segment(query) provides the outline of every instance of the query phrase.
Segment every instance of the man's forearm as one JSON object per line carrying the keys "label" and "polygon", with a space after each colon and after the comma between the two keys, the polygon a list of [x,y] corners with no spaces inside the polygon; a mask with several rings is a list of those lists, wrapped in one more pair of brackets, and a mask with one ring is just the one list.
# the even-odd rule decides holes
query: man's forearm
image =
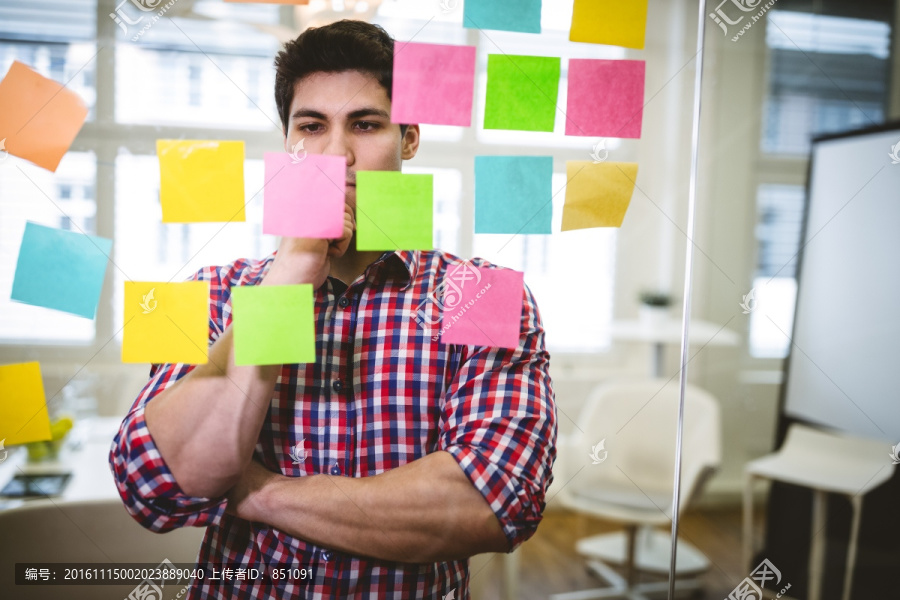
{"label": "man's forearm", "polygon": [[506,552],[509,544],[496,517],[481,494],[474,488],[452,455],[441,451],[426,456],[401,467],[372,477],[353,478],[324,475],[287,477],[267,472],[261,464],[253,463],[229,498],[229,512],[246,519],[264,522],[281,531],[316,544],[354,554],[401,562],[423,563],[466,558],[481,552]]}
{"label": "man's forearm", "polygon": [[182,490],[189,495],[205,497],[221,496],[235,483],[250,460],[267,412],[280,366],[234,366],[232,331],[230,326],[211,347],[207,364],[197,366],[187,375],[147,403],[145,410],[146,424],[160,453]]}

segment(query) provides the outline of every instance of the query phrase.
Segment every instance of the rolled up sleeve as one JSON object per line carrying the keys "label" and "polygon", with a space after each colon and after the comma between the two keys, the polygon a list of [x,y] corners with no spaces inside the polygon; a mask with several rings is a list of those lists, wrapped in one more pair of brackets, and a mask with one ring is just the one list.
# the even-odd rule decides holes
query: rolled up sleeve
{"label": "rolled up sleeve", "polygon": [[552,467],[556,457],[557,413],[549,372],[549,355],[545,348],[544,332],[534,298],[526,285],[523,297],[522,327],[518,348],[512,349],[472,346],[462,346],[462,362],[455,378],[448,390],[442,414],[443,425],[438,448],[450,452],[474,486],[484,497],[497,517],[507,538],[510,553],[534,534],[543,516],[545,494],[553,479]]}
{"label": "rolled up sleeve", "polygon": [[165,532],[176,528],[188,526],[205,526],[217,523],[225,511],[227,501],[225,497],[213,498],[194,497],[185,494],[176,481],[156,446],[144,420],[144,410],[147,402],[190,371],[194,365],[168,364],[154,367],[150,380],[123,421],[111,447],[109,461],[118,491],[128,512],[144,527],[155,532]]}

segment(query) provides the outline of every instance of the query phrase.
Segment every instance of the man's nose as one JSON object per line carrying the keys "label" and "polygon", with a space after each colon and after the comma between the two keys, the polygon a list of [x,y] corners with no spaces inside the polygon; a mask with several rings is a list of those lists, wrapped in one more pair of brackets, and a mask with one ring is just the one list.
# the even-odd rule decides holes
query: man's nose
{"label": "man's nose", "polygon": [[322,151],[324,154],[340,156],[345,156],[347,161],[348,166],[353,164],[354,160],[354,155],[352,145],[352,140],[348,137],[347,133],[341,130],[332,130],[328,136],[325,146]]}

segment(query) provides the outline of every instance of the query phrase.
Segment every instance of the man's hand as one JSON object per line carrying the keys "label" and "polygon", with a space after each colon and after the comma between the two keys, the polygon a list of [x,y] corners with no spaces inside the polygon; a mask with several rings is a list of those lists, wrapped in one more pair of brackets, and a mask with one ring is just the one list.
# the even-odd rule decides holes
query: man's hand
{"label": "man's hand", "polygon": [[352,210],[349,205],[345,204],[343,235],[339,239],[333,240],[283,237],[280,243],[277,254],[264,280],[262,285],[284,285],[310,283],[317,289],[324,283],[330,271],[332,259],[343,256],[350,244],[356,225]]}
{"label": "man's hand", "polygon": [[265,521],[265,511],[261,501],[261,494],[264,487],[285,476],[270,471],[254,458],[242,473],[237,483],[229,491],[226,495],[228,502],[225,512],[249,521]]}

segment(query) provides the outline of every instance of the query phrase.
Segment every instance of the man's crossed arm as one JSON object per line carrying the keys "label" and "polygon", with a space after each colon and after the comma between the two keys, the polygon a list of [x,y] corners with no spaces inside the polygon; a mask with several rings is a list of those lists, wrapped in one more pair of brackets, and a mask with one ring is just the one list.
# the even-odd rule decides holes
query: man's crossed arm
{"label": "man's crossed arm", "polygon": [[483,496],[473,485],[450,453],[439,451],[377,476],[359,478],[325,475],[289,477],[271,471],[253,459],[237,483],[229,492],[227,512],[243,519],[265,523],[288,534],[325,547],[384,560],[415,563],[427,563],[466,558],[482,552],[508,552],[509,545],[498,520]]}

